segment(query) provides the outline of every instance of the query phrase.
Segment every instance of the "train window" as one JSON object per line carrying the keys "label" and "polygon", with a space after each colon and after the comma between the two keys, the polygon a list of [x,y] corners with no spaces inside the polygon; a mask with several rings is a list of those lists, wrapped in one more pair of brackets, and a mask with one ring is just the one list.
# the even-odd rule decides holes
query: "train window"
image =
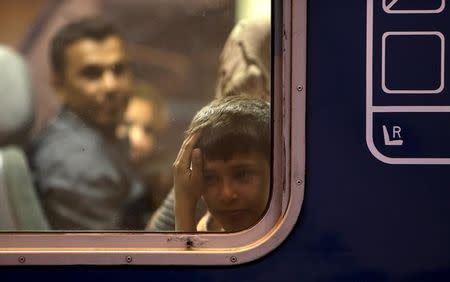
{"label": "train window", "polygon": [[0,91],[20,93],[9,99],[0,94],[0,105],[8,105],[2,112],[19,112],[20,119],[0,121],[0,265],[32,264],[233,264],[251,261],[269,252],[284,240],[297,220],[304,194],[306,70],[306,1],[235,0],[189,1],[134,0],[125,2],[117,0],[61,1],[40,0],[32,2],[7,2],[0,4],[0,43],[0,69],[12,70],[0,79],[7,80],[8,89],[0,87]]}

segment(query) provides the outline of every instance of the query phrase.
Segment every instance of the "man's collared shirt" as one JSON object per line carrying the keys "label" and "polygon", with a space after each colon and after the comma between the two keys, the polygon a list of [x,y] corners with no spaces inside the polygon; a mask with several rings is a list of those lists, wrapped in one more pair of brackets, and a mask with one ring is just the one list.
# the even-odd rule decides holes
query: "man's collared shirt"
{"label": "man's collared shirt", "polygon": [[138,197],[142,190],[141,186],[132,175],[129,168],[124,147],[115,140],[110,140],[95,129],[91,127],[73,113],[64,108],[49,124],[35,141],[32,146],[30,160],[39,194],[52,229],[61,230],[98,230],[127,229],[123,222],[126,211],[134,199]]}

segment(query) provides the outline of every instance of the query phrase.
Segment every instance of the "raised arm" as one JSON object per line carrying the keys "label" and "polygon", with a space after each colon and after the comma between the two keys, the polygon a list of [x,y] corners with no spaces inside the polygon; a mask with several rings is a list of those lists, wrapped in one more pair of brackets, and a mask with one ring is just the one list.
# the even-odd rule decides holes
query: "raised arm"
{"label": "raised arm", "polygon": [[196,232],[195,212],[197,203],[201,196],[203,191],[202,153],[201,153],[200,149],[194,147],[198,139],[198,134],[194,134],[187,137],[184,141],[179,152],[176,160],[173,166],[174,179],[175,197],[175,219],[176,231],[189,232]]}

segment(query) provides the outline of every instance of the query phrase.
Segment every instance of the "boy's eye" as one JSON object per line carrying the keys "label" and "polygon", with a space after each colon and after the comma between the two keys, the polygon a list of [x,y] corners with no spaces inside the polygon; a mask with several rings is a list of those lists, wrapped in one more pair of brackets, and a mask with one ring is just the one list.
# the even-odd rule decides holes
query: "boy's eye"
{"label": "boy's eye", "polygon": [[204,180],[205,184],[209,186],[213,185],[218,182],[218,178],[217,175],[210,174],[206,174],[205,176],[204,174]]}
{"label": "boy's eye", "polygon": [[253,176],[254,174],[254,172],[249,170],[242,170],[244,171],[240,171],[235,174],[235,178],[241,182],[249,182]]}

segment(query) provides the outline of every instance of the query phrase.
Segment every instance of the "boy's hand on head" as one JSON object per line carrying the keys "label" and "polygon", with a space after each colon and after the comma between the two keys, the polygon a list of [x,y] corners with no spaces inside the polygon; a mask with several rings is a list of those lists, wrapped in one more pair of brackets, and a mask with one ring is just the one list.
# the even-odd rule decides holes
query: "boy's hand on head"
{"label": "boy's hand on head", "polygon": [[[195,145],[198,139],[198,133],[194,133],[186,138],[183,143],[173,166],[176,212],[177,229],[181,231],[195,231],[194,213],[197,203],[203,192],[203,186],[202,154],[199,148],[194,148]],[[180,221],[181,217],[185,220],[181,220],[181,226]]]}

